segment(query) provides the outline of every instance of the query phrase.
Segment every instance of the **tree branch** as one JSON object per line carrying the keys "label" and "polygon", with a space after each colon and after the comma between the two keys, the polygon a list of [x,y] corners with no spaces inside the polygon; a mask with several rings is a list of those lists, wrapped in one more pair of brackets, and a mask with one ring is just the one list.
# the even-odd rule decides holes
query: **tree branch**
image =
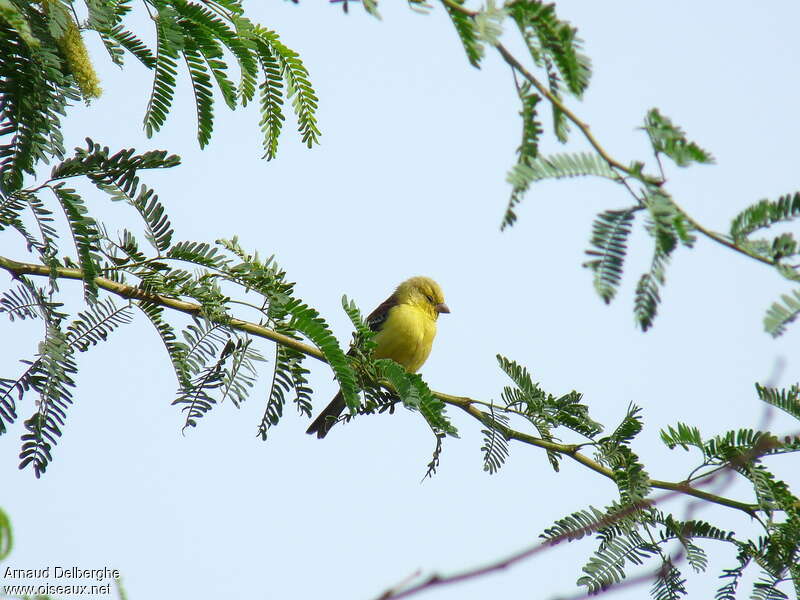
{"label": "tree branch", "polygon": [[[609,166],[637,179],[640,179],[643,183],[660,187],[665,181],[663,177],[659,178],[636,173],[612,157],[593,135],[588,124],[583,121],[529,71],[499,42],[494,46],[508,65],[518,72],[527,80],[554,106],[568,118],[573,124],[579,128],[586,139],[595,150]],[[704,227],[670,199],[673,204],[689,222],[694,229],[707,238],[730,249],[770,266],[776,266],[776,262],[739,246],[722,235]],[[451,6],[450,2],[446,3]]]}
{"label": "tree branch", "polygon": [[[144,300],[194,316],[203,316],[202,308],[200,304],[185,301],[175,298],[150,293],[137,287],[121,283],[102,277],[96,277],[95,282],[98,287],[126,299]],[[326,362],[323,353],[316,348],[257,324],[234,318],[225,321],[210,319],[215,322],[286,346],[318,360]],[[0,255],[0,268],[4,269],[16,277],[22,275],[51,276],[51,271],[48,266],[18,262]],[[58,267],[55,271],[55,277],[63,279],[84,280],[82,270],[74,268]]]}
{"label": "tree branch", "polygon": [[[439,392],[433,392],[435,396],[447,404],[460,408],[485,425],[495,428],[508,438],[567,456],[586,467],[614,481],[613,471],[579,452],[580,445],[555,443],[512,429],[492,419],[489,414],[477,408],[476,401],[467,397],[454,396]],[[202,305],[166,296],[149,293],[139,288],[100,277],[94,279],[98,287],[126,299],[144,300],[194,316],[202,316]],[[278,343],[326,363],[323,353],[314,347],[252,322],[231,318],[227,320],[211,320],[225,326]],[[759,510],[758,505],[745,503],[706,492],[690,485],[686,482],[672,482],[657,480],[649,480],[651,487],[683,494],[741,511],[752,516]],[[49,266],[18,262],[0,255],[0,267],[15,277],[26,275],[49,277],[51,273]],[[78,268],[57,267],[54,273],[55,277],[64,279],[83,280],[83,272]]]}

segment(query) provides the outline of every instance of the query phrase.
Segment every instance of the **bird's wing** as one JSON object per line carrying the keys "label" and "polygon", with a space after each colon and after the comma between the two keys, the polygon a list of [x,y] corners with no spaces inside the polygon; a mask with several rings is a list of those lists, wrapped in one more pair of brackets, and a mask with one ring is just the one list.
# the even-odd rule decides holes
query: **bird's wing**
{"label": "bird's wing", "polygon": [[383,302],[367,317],[366,321],[371,330],[376,332],[381,330],[383,325],[388,317],[390,309],[398,304],[398,300],[395,293],[393,294]]}

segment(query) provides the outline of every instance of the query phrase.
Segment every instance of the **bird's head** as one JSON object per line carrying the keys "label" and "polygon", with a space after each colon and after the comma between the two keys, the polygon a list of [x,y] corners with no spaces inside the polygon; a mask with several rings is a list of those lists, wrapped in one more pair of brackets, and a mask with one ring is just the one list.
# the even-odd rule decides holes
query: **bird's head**
{"label": "bird's head", "polygon": [[432,319],[437,319],[439,314],[444,313],[451,313],[444,300],[444,295],[439,285],[433,280],[427,277],[417,276],[409,279],[400,284],[395,293],[399,303],[411,304],[419,307],[430,315]]}

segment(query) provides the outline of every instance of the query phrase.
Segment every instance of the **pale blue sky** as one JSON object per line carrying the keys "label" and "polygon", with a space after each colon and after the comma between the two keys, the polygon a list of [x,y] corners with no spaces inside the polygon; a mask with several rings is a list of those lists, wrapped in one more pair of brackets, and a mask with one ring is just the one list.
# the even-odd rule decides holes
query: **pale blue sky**
{"label": "pale blue sky", "polygon": [[[354,6],[349,17],[325,3],[250,3],[251,18],[280,33],[285,43],[302,54],[320,98],[321,147],[308,151],[294,137],[290,118],[277,161],[262,162],[255,110],[230,113],[219,103],[213,143],[203,152],[196,147],[190,89],[184,83],[166,128],[150,141],[141,129],[150,75],[133,60],[120,72],[92,45],[106,93],[97,103],[72,110],[65,127],[67,146],[79,145],[87,135],[110,147],[165,148],[184,157],[181,168],[145,175],[169,210],[178,239],[212,240],[237,234],[245,247],[277,258],[305,301],[318,308],[345,345],[351,329],[339,301],[345,293],[368,312],[407,276],[424,273],[440,281],[453,313],[442,318],[433,354],[421,373],[434,389],[489,401],[507,384],[494,359],[497,352],[521,362],[548,392],[582,391],[596,419],[613,428],[631,401],[644,408],[645,429],[634,444],[655,479],[679,480],[694,464],[695,455],[667,450],[658,440],[659,429],[680,420],[695,424],[708,436],[733,428],[756,426],[763,412],[752,390],[783,356],[782,386],[797,381],[798,326],[776,341],[762,331],[763,312],[788,286],[765,267],[700,239],[694,251],[677,250],[654,329],[644,335],[633,326],[631,291],[650,259],[651,241],[637,230],[619,298],[608,308],[597,297],[582,263],[595,213],[630,203],[620,189],[604,181],[569,181],[539,185],[525,198],[516,227],[501,234],[498,228],[509,192],[504,179],[519,141],[518,105],[508,67],[491,54],[480,72],[470,67],[441,8],[426,17],[387,2],[379,23]],[[8,564],[20,568],[54,565],[119,568],[132,600],[178,598],[372,598],[417,570],[448,572],[484,563],[531,544],[559,516],[618,498],[613,483],[567,460],[556,475],[540,450],[514,445],[507,465],[494,477],[481,471],[481,426],[451,410],[462,439],[446,439],[439,474],[420,485],[434,443],[422,418],[407,411],[359,420],[320,441],[303,434],[308,423],[290,412],[265,444],[254,436],[265,402],[270,362],[252,397],[239,411],[226,402],[182,437],[180,411],[170,405],[176,385],[166,354],[148,324],[139,317],[102,347],[79,357],[78,392],[52,464],[41,481],[16,466],[22,424],[0,440],[1,504],[13,518],[17,543]],[[724,231],[735,212],[759,199],[797,191],[797,116],[800,6],[795,3],[708,2],[558,2],[559,14],[577,25],[596,70],[584,102],[571,104],[610,152],[624,162],[648,158],[648,144],[639,127],[647,110],[656,105],[716,157],[718,165],[668,170],[670,193],[699,222]],[[546,598],[575,592],[574,582],[596,543],[586,540],[563,546],[501,574],[426,594],[439,599]],[[40,324],[0,322],[2,376],[17,373],[16,359],[35,353]],[[721,568],[735,565],[732,552],[706,545],[714,559],[706,576],[690,577],[690,597],[710,597]],[[90,206],[113,230],[125,226],[133,213],[93,193]],[[327,367],[310,362],[316,407],[324,406],[336,390]],[[729,511],[704,508],[696,515],[725,528],[748,530],[748,520]],[[797,489],[800,478],[786,456],[770,464]],[[0,237],[1,254],[24,260],[17,243]],[[770,425],[776,433],[790,432],[793,423],[777,414]],[[542,151],[561,151],[548,131]],[[34,397],[25,397],[20,414],[32,413]],[[749,500],[745,485],[725,492]],[[683,515],[683,500],[666,505]],[[616,597],[644,597],[639,588]],[[586,149],[575,135],[569,149]]]}

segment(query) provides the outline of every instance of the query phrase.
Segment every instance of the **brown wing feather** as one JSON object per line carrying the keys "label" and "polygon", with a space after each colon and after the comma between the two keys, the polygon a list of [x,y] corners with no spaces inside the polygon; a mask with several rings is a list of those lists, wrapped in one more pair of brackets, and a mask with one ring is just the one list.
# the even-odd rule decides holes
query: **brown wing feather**
{"label": "brown wing feather", "polygon": [[387,320],[390,309],[398,304],[398,300],[396,294],[392,294],[383,302],[367,317],[366,322],[372,331],[380,331],[384,322]]}

